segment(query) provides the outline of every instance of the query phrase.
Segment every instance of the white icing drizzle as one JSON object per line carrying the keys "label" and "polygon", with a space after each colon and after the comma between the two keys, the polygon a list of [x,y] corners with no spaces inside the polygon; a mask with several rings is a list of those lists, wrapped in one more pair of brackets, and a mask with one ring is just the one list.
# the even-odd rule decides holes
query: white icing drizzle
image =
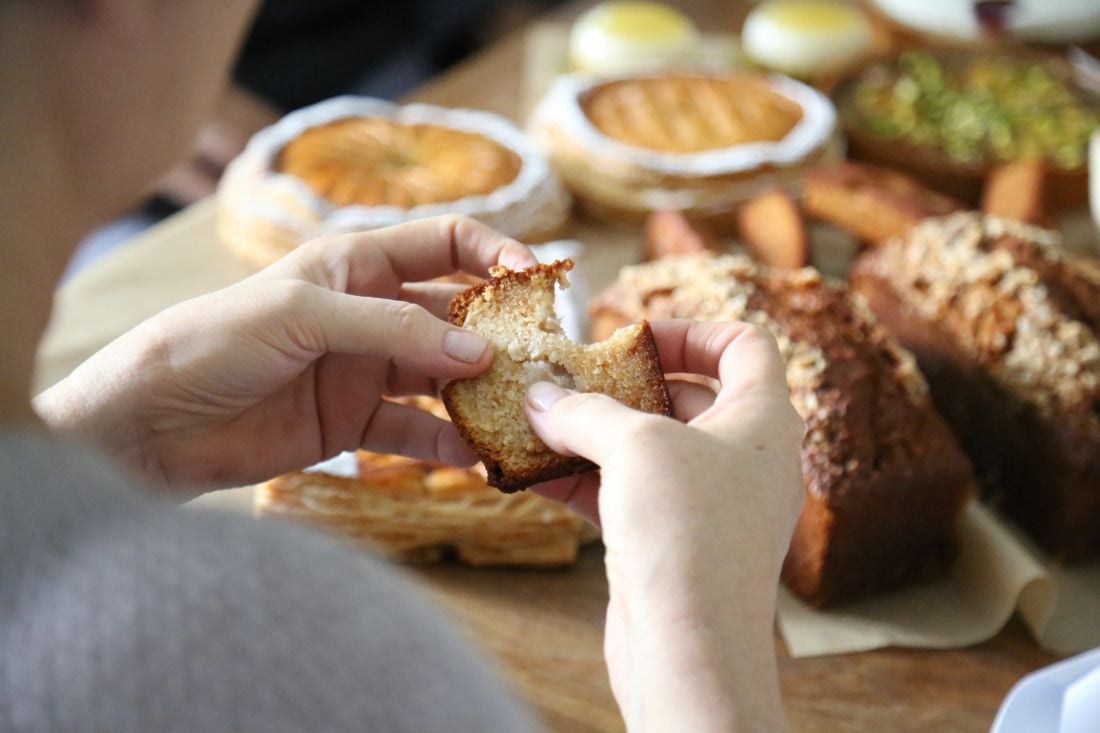
{"label": "white icing drizzle", "polygon": [[[821,149],[834,134],[837,125],[836,110],[828,98],[807,85],[778,74],[768,75],[768,81],[773,91],[797,103],[802,108],[802,118],[782,140],[746,143],[723,148],[691,153],[679,153],[653,150],[624,143],[605,134],[594,125],[583,110],[580,99],[583,94],[596,86],[628,78],[659,78],[659,74],[652,76],[595,77],[579,73],[559,77],[532,113],[529,127],[536,135],[556,127],[593,155],[617,159],[664,174],[703,176],[725,175],[771,165],[783,167],[798,164]],[[693,76],[707,76],[706,72],[693,72]]]}

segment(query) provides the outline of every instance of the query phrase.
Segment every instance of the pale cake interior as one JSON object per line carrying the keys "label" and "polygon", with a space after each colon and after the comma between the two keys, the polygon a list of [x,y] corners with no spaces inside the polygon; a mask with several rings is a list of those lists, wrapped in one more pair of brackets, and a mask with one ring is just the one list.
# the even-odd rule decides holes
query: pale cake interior
{"label": "pale cake interior", "polygon": [[605,393],[634,408],[650,412],[668,412],[667,394],[646,323],[621,328],[604,341],[589,346],[573,342],[563,331],[554,307],[556,282],[567,288],[565,273],[572,263],[558,263],[522,273],[509,273],[468,301],[463,326],[488,338],[495,351],[492,367],[479,377],[451,383],[448,405],[456,424],[460,424],[484,458],[487,453],[505,475],[524,475],[562,458],[541,442],[528,423],[524,410],[526,391],[538,381],[551,381],[571,390]]}

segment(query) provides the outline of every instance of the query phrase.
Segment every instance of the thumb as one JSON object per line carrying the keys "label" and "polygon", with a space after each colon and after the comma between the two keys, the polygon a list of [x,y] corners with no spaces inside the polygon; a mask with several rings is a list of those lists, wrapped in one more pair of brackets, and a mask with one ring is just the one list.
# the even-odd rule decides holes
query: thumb
{"label": "thumb", "polygon": [[608,396],[597,393],[579,393],[548,382],[539,382],[532,386],[527,393],[526,410],[528,419],[536,434],[551,448],[560,453],[584,457],[602,466],[608,463],[627,435],[635,435],[648,425],[657,425],[664,418],[627,407]]}

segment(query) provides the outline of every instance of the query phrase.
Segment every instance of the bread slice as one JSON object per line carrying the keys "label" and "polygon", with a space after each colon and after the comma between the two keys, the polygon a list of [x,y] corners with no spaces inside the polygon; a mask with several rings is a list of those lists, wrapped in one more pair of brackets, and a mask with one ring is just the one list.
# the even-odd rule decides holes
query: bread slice
{"label": "bread slice", "polygon": [[443,400],[457,429],[484,462],[489,484],[510,493],[544,481],[592,470],[596,467],[585,459],[561,456],[544,444],[530,427],[524,410],[527,389],[538,381],[551,381],[569,389],[607,394],[632,408],[670,416],[671,403],[649,325],[645,322],[621,329],[599,344],[584,345],[573,342],[563,332],[554,310],[555,284],[567,287],[566,272],[574,266],[570,259],[519,271],[499,267],[491,268],[492,279],[459,294],[450,305],[450,321],[487,337],[494,349],[493,363],[485,373],[470,379],[452,381],[443,389]]}

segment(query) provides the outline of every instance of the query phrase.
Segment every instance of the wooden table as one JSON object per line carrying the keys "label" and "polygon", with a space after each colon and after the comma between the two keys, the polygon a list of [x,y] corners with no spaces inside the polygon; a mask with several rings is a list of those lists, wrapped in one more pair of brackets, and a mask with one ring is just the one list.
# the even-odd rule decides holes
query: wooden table
{"label": "wooden table", "polygon": [[[448,565],[416,571],[428,589],[466,623],[474,639],[502,662],[514,687],[540,711],[549,728],[556,731],[618,731],[623,727],[610,692],[602,657],[602,632],[607,593],[600,545],[586,547],[576,568],[557,571],[485,570]],[[919,731],[987,731],[1004,694],[1020,676],[1055,659],[1037,648],[1017,621],[990,642],[966,650],[946,651],[887,650],[840,657],[790,659],[780,650],[783,692],[796,730],[840,732]],[[207,202],[158,227],[136,242],[92,266],[60,290],[55,322],[40,361],[39,385],[48,384],[125,328],[150,314],[146,311],[229,283],[247,272],[224,258],[213,239],[213,208]],[[524,46],[522,33],[518,31],[414,93],[412,99],[448,105],[474,106],[513,116],[517,114]],[[745,10],[741,2],[681,2],[706,28],[736,29]],[[185,241],[189,251],[173,253],[172,265],[157,269],[158,256]],[[137,259],[151,263],[140,283],[125,279]],[[221,257],[216,276],[200,272],[204,264]],[[579,5],[561,11],[563,18],[577,12]],[[136,304],[132,295],[156,293]]]}

